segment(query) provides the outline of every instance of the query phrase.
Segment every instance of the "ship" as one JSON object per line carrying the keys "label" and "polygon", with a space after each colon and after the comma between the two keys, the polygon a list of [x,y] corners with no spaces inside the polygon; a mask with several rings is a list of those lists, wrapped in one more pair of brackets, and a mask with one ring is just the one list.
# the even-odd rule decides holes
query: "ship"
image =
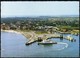
{"label": "ship", "polygon": [[57,42],[54,42],[50,40],[44,40],[40,42],[38,42],[38,46],[40,44],[44,45],[51,44],[57,44]]}

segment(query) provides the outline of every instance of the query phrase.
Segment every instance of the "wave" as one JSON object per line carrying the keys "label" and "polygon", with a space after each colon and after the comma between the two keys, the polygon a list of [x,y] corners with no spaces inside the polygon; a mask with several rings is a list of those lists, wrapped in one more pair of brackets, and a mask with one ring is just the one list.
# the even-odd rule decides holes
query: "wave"
{"label": "wave", "polygon": [[62,50],[68,47],[68,44],[63,42],[59,42],[56,44],[63,44],[66,45],[62,48],[58,49],[55,50]]}

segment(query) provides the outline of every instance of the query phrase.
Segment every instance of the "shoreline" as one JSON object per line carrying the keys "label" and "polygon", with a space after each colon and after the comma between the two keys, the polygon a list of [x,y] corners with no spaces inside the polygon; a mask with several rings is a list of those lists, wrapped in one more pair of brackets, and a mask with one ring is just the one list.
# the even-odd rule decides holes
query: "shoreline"
{"label": "shoreline", "polygon": [[20,32],[12,30],[1,30],[1,32],[8,32],[12,33],[21,34]]}
{"label": "shoreline", "polygon": [[[45,34],[47,33],[43,34],[36,34],[35,31],[26,32],[19,30],[14,31],[16,30],[2,30],[0,31],[7,32],[19,34],[22,34],[24,36],[28,39],[30,40],[33,39],[35,40],[36,39],[39,37],[44,38],[45,35],[48,36],[53,34]],[[54,33],[54,35],[55,35],[55,34]],[[57,34],[56,33],[56,35],[57,35]]]}
{"label": "shoreline", "polygon": [[27,40],[28,38],[28,42],[25,44],[30,44],[39,40],[40,37],[41,39],[42,40],[46,40],[50,38],[59,38],[57,37],[61,38],[61,34],[54,33],[52,34],[36,34],[35,31],[26,32],[19,30],[1,30],[1,31],[13,33],[19,34],[23,35]]}
{"label": "shoreline", "polygon": [[6,32],[19,34],[23,35],[25,37],[30,40],[30,39],[32,36],[33,35],[29,33],[31,32],[26,32],[18,30],[14,31],[16,30],[2,30],[1,28],[1,32]]}

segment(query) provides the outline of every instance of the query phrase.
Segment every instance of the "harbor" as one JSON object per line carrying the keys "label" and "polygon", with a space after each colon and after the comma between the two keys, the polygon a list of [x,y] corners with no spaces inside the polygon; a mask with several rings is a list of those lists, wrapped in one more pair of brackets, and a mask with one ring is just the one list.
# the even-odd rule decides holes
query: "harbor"
{"label": "harbor", "polygon": [[[79,56],[78,52],[79,54],[79,34],[78,36],[72,35],[72,37],[77,40],[75,41],[77,42],[70,42],[69,40],[65,39],[64,38],[61,42],[60,39],[61,38],[52,38],[48,40],[50,40],[54,42],[54,41],[58,43],[56,44],[44,45],[42,44],[38,45],[38,42],[35,42],[31,44],[28,46],[25,45],[25,42],[26,44],[29,40],[29,38],[27,38],[24,36],[20,34],[9,32],[1,32],[1,44],[2,42],[1,47],[1,53],[2,51],[1,56],[4,57],[2,56],[7,57],[19,57],[17,56],[24,57],[36,57],[34,56],[38,57],[42,56],[43,57],[59,57],[57,55],[61,56],[62,57],[66,57],[66,53],[67,53],[67,57],[75,57]],[[65,37],[69,35],[70,35],[72,34],[63,34],[64,37],[65,35]]]}
{"label": "harbor", "polygon": [[[42,34],[42,35],[36,35],[35,33],[31,33],[32,36],[30,38],[28,42],[26,42],[26,45],[29,45],[35,42],[43,41],[43,40],[47,40],[52,38],[59,38],[60,40],[66,39],[67,40],[72,42],[75,42],[77,40],[70,36],[69,35],[65,37],[65,36],[63,36],[62,34],[56,34],[55,32],[54,34]],[[33,34],[35,34],[34,36]],[[27,37],[27,36],[26,37]],[[32,37],[33,36],[33,37]]]}
{"label": "harbor", "polygon": [[8,30],[0,30],[4,32],[9,32],[14,33],[21,34],[29,40],[24,44],[29,45],[36,42],[40,42],[44,40],[47,40],[52,38],[54,38],[52,39],[57,38],[61,40],[65,39],[69,41],[74,42],[77,40],[75,39],[71,36],[67,35],[69,36],[63,36],[63,34],[61,33],[57,33],[57,32],[49,34],[36,34],[35,31],[25,32],[20,31]]}
{"label": "harbor", "polygon": [[58,57],[62,58],[69,57],[74,58],[79,57],[79,40],[80,42],[79,38],[80,34],[79,33],[80,29],[79,28],[79,1],[73,1],[75,2],[68,1],[64,2],[63,0],[62,2],[56,1],[35,1],[37,2],[31,1],[32,2],[27,1],[21,2],[23,1],[18,2],[20,1],[15,2],[13,1],[1,1],[1,22],[0,26],[1,32],[1,58],[4,57],[4,58],[11,57],[22,57],[20,58],[26,57],[39,58],[37,57],[43,58],[41,57],[45,58],[50,57],[54,58]]}

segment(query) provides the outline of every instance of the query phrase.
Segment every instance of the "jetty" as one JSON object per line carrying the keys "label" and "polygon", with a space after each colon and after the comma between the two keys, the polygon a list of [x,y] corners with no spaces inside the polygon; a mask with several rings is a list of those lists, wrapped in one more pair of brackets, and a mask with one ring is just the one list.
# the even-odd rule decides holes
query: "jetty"
{"label": "jetty", "polygon": [[[42,34],[38,35],[40,34],[36,34],[33,32],[31,32],[30,36],[32,36],[28,39],[30,40],[25,44],[27,45],[31,44],[37,41],[47,40],[48,38],[52,37],[56,38],[60,38],[60,35],[58,34]],[[27,38],[28,36],[27,37],[24,33],[23,36],[24,34]]]}
{"label": "jetty", "polygon": [[39,42],[45,40],[52,38],[59,38],[61,40],[65,39],[71,41],[71,42],[75,42],[76,40],[70,36],[63,36],[61,32],[60,34],[58,33],[46,34],[37,34],[33,31],[29,32],[18,31],[18,32],[11,30],[2,30],[0,31],[9,32],[13,32],[24,35],[28,40],[26,43],[26,45],[29,45],[35,42]]}
{"label": "jetty", "polygon": [[26,44],[27,45],[29,45],[37,41],[38,40],[31,39],[33,40],[29,40]]}
{"label": "jetty", "polygon": [[[25,36],[30,39],[26,42],[26,45],[29,45],[35,42],[37,42],[45,40],[52,38],[59,38],[61,40],[65,39],[73,42],[73,41],[77,41],[75,39],[70,36],[66,36],[66,37],[61,34],[54,33],[52,34],[42,34],[38,35],[40,34],[36,34],[34,32],[28,33],[30,36],[29,38],[26,34]],[[23,33],[23,35],[24,35],[24,34]]]}

